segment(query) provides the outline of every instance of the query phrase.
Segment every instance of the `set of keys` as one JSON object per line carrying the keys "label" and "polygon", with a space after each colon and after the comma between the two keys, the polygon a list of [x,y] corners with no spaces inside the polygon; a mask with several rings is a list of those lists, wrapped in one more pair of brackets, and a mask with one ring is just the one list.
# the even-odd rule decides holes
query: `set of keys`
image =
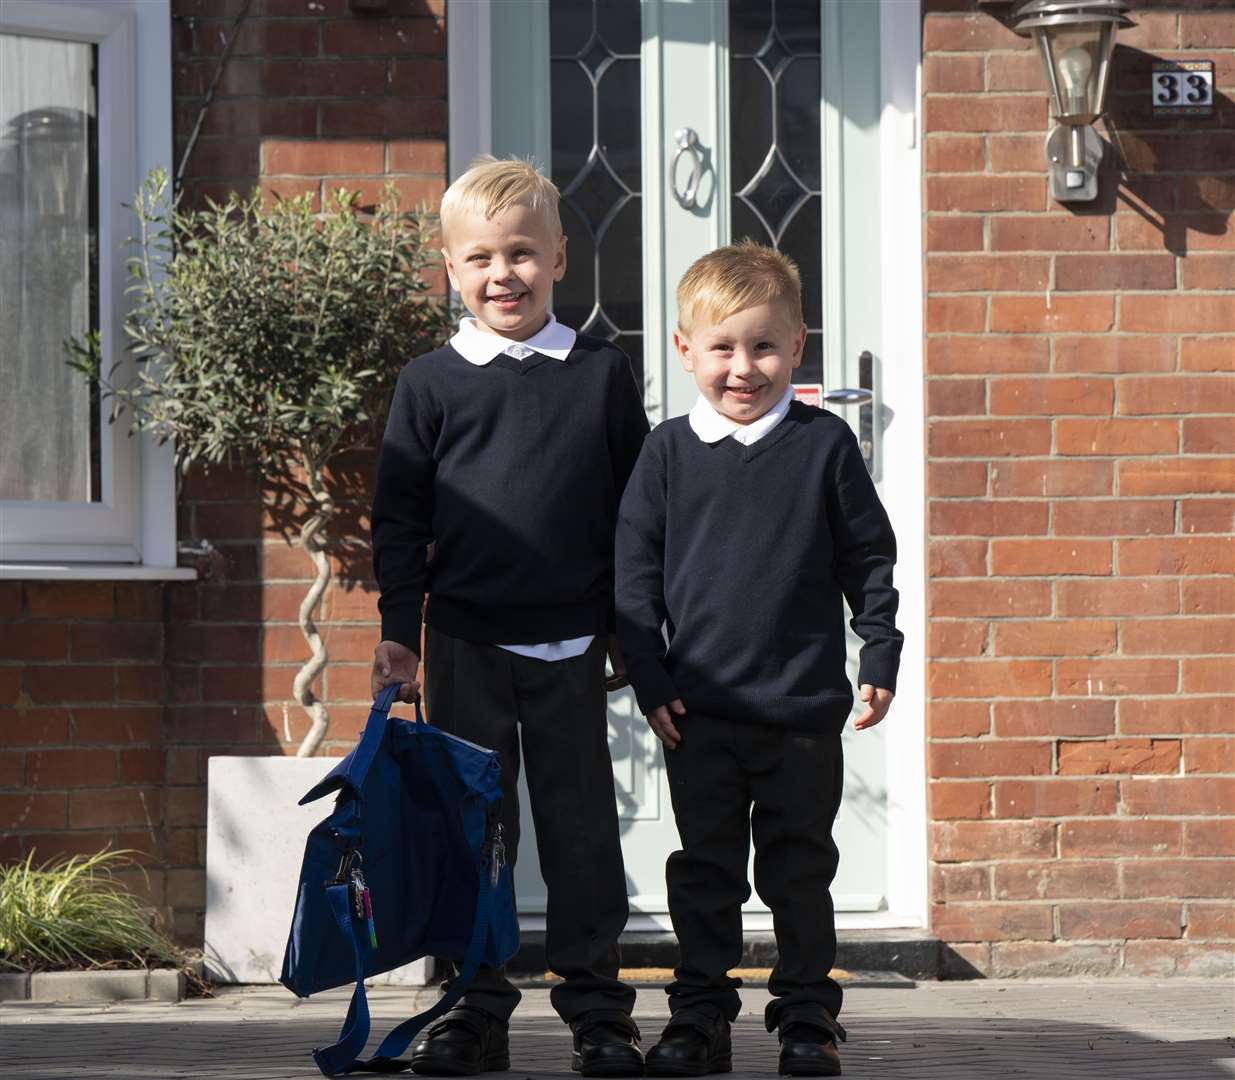
{"label": "set of keys", "polygon": [[501,868],[505,863],[505,847],[502,834],[503,830],[500,822],[496,827],[492,844],[489,878],[491,887],[496,888],[499,881]]}
{"label": "set of keys", "polygon": [[356,918],[367,920],[370,948],[377,949],[377,942],[370,891],[360,868],[356,867],[351,870],[351,892],[354,911]]}

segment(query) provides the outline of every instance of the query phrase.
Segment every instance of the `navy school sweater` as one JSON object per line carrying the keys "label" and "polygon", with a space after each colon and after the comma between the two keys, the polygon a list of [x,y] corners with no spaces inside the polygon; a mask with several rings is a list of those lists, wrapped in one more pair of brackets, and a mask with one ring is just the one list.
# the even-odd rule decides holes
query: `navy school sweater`
{"label": "navy school sweater", "polygon": [[[613,543],[618,503],[649,427],[628,357],[608,341],[580,335],[566,361],[534,353],[522,361],[502,354],[485,366],[472,365],[448,345],[410,361],[399,375],[381,448],[372,515],[373,553],[384,639],[396,641],[418,653],[423,604],[425,622],[450,636],[484,643],[531,644],[602,633],[612,626]],[[431,562],[425,560],[430,543],[435,545]]]}
{"label": "navy school sweater", "polygon": [[690,712],[807,730],[841,731],[854,701],[845,668],[844,596],[853,610],[852,627],[863,640],[857,682],[894,690],[903,638],[895,626],[898,597],[892,581],[896,541],[849,426],[833,413],[794,402],[784,420],[750,447],[728,437],[710,445],[697,438],[684,415],[660,425],[648,438],[622,501],[617,534],[617,622],[631,683],[644,713],[679,697]]}

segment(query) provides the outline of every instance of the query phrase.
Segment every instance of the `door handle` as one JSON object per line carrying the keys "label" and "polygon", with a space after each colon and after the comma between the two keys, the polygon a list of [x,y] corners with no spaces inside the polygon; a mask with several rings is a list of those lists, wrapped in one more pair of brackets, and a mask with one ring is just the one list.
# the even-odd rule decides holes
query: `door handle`
{"label": "door handle", "polygon": [[841,388],[825,391],[822,395],[824,402],[843,405],[860,405],[858,431],[859,444],[868,473],[873,477],[876,472],[874,418],[874,358],[870,350],[861,352],[859,359],[859,388]]}
{"label": "door handle", "polygon": [[873,400],[873,394],[870,390],[855,388],[843,388],[824,392],[822,399],[826,402],[845,405],[860,404],[867,404]]}
{"label": "door handle", "polygon": [[[683,209],[690,210],[696,208],[698,191],[702,173],[703,159],[700,151],[697,132],[692,128],[684,127],[675,132],[674,137],[678,148],[672,160],[669,170],[669,186],[676,200]],[[676,181],[676,172],[679,161],[684,154],[690,154],[691,172],[684,190],[679,193]]]}

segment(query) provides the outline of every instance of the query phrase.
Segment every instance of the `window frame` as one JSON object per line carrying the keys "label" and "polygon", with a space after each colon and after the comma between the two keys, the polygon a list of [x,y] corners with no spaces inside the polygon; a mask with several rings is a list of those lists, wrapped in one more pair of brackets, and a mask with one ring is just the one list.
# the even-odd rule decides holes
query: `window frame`
{"label": "window frame", "polygon": [[[132,371],[123,333],[128,277],[125,239],[135,231],[129,203],[148,170],[158,164],[172,168],[171,0],[94,0],[89,5],[71,0],[7,0],[0,10],[0,32],[97,45],[98,217],[99,330],[104,371],[120,360],[119,376]],[[115,577],[193,576],[176,568],[176,506],[174,465],[170,446],[159,447],[149,436],[131,436],[124,418],[113,424],[100,423],[100,499],[92,503],[0,500],[0,577],[103,577],[111,567]]]}

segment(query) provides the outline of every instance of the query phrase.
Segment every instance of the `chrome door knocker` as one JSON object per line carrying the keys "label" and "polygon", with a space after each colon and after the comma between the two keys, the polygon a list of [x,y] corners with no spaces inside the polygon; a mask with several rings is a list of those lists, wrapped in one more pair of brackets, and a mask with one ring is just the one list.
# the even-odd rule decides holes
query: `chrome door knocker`
{"label": "chrome door knocker", "polygon": [[[677,130],[674,136],[678,149],[673,157],[669,172],[670,189],[679,205],[686,210],[693,210],[698,206],[697,197],[702,173],[703,161],[697,133],[693,128],[685,127]],[[691,172],[685,189],[679,193],[676,182],[676,172],[679,161],[684,154],[690,154]]]}

